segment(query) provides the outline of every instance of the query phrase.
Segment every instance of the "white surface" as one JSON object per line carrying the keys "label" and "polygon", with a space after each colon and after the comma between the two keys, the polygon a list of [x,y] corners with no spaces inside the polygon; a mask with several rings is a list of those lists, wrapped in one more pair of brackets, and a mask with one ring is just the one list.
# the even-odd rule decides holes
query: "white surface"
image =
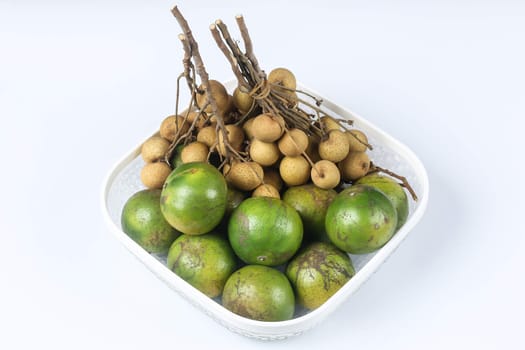
{"label": "white surface", "polygon": [[3,165],[0,177],[3,187],[0,197],[0,349],[181,348],[255,348],[298,349],[336,345],[351,349],[388,349],[523,348],[525,239],[523,223],[523,118],[525,114],[525,51],[523,43],[525,5],[518,1],[397,1],[350,2],[343,6],[339,1],[299,2],[293,6],[277,0],[254,4],[245,1],[179,2],[199,41],[209,71],[220,81],[232,75],[208,33],[208,26],[215,18],[222,18],[233,28],[233,15],[245,14],[261,64],[268,69],[278,66],[290,67],[302,82],[365,117],[416,151],[429,172],[431,191],[429,207],[423,220],[385,265],[343,307],[317,327],[302,336],[278,343],[262,343],[232,334],[177,296],[146,269],[109,233],[102,219],[98,199],[101,182],[110,165],[173,110],[176,76],[180,69],[181,50],[175,35],[180,32],[169,12],[172,1],[65,2],[67,1],[0,2],[0,142]]}

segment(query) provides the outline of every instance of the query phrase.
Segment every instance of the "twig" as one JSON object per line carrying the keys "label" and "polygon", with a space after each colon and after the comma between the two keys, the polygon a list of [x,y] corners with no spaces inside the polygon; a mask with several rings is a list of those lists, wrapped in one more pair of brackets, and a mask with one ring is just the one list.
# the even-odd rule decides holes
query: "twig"
{"label": "twig", "polygon": [[411,186],[410,185],[407,179],[403,176],[399,175],[388,169],[380,167],[371,162],[369,172],[366,174],[369,174],[377,172],[382,172],[397,179],[401,181],[400,185],[404,187],[408,190],[412,197],[414,201],[415,201],[419,200],[415,192]]}
{"label": "twig", "polygon": [[[217,123],[223,135],[224,144],[228,143],[227,134],[224,123],[223,116],[219,113],[216,101],[211,92],[211,89],[209,81],[209,77],[204,65],[202,58],[199,51],[198,45],[186,20],[176,6],[172,10],[173,15],[177,20],[185,35],[188,41],[190,50],[190,54],[195,63],[195,69],[201,80],[201,84],[205,87],[207,100],[211,106],[212,112],[217,118]],[[227,147],[225,147],[226,153],[226,158],[229,158],[229,151]],[[187,45],[183,48],[187,51]]]}

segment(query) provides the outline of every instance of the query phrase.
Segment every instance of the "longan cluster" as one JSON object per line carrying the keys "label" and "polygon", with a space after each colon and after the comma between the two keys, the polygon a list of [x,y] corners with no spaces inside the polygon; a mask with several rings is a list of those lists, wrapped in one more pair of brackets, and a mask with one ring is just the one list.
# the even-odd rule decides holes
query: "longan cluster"
{"label": "longan cluster", "polygon": [[[355,181],[369,172],[370,160],[367,154],[368,140],[364,133],[356,129],[347,129],[341,121],[328,116],[307,121],[323,132],[322,136],[299,127],[282,117],[262,110],[253,96],[237,87],[231,96],[220,82],[211,79],[208,84],[224,124],[222,131],[206,97],[204,87],[198,87],[203,94],[196,94],[194,106],[188,111],[165,118],[160,125],[159,135],[151,138],[143,144],[141,153],[145,163],[141,173],[142,181],[147,188],[161,188],[172,169],[179,163],[216,161],[227,181],[232,187],[244,192],[251,192],[251,196],[266,196],[279,198],[284,186],[288,187],[302,185],[310,182],[323,189],[335,188],[342,182]],[[279,91],[291,108],[297,103],[296,80],[292,72],[284,68],[276,68],[268,76],[268,82],[272,88]],[[180,144],[174,152],[171,146],[176,143]]]}

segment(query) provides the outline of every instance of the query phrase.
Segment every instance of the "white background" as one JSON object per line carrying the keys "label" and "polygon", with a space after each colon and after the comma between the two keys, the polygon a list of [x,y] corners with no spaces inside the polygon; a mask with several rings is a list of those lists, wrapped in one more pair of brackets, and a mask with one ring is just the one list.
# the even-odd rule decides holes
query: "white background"
{"label": "white background", "polygon": [[244,13],[261,63],[268,71],[277,66],[290,67],[301,82],[338,103],[359,113],[413,149],[427,167],[431,188],[430,202],[425,217],[383,267],[334,314],[306,334],[285,341],[264,343],[230,333],[166,287],[114,239],[102,220],[99,195],[104,177],[116,160],[159,126],[159,122],[174,110],[175,80],[181,69],[182,52],[176,35],[181,31],[170,12],[172,1],[0,1],[0,186],[0,349],[110,349],[251,348],[294,349],[341,347],[348,349],[524,349],[525,300],[524,130],[525,106],[525,5],[520,1],[370,1],[260,1],[179,1],[179,6],[191,24],[212,78],[226,80],[233,75],[208,32],[208,25],[220,17],[234,29],[234,15]]}

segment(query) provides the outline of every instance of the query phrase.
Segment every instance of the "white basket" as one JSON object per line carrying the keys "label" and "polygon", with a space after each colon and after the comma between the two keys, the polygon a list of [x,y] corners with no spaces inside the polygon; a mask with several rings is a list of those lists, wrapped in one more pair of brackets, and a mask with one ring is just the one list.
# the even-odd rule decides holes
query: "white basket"
{"label": "white basket", "polygon": [[[353,120],[355,127],[365,132],[374,148],[369,154],[372,161],[380,166],[405,176],[419,197],[417,202],[410,200],[410,210],[408,219],[403,226],[384,247],[374,253],[363,255],[350,255],[356,270],[356,275],[319,308],[309,312],[300,309],[294,319],[285,321],[267,322],[248,319],[235,314],[226,309],[216,301],[206,296],[183,280],[166,267],[165,257],[149,254],[123,232],[120,223],[120,217],[123,206],[131,195],[144,188],[140,180],[140,170],[144,163],[140,156],[140,143],[115,164],[109,173],[103,186],[101,200],[103,214],[110,229],[120,242],[157,276],[180,295],[231,331],[247,336],[266,340],[283,339],[290,336],[298,335],[318,324],[356,291],[380,266],[395,250],[419,221],[427,206],[429,190],[428,178],[424,166],[412,151],[395,139],[361,117],[339,106],[307,88],[301,87],[302,90],[323,99],[323,105],[332,115]],[[235,85],[234,80],[225,84],[231,91]]]}

